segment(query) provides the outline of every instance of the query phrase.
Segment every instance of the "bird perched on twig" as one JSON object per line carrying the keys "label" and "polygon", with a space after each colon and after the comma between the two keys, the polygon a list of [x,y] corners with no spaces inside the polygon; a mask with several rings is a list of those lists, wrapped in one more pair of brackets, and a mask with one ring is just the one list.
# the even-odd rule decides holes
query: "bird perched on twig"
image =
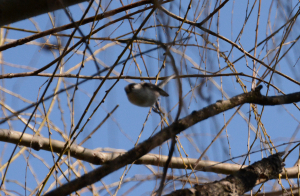
{"label": "bird perched on twig", "polygon": [[154,105],[157,101],[160,96],[168,97],[169,95],[168,93],[161,89],[169,82],[169,81],[175,77],[175,75],[171,75],[160,83],[156,85],[149,83],[134,83],[130,84],[125,87],[125,91],[127,95],[128,99],[132,104],[142,107],[150,107]]}

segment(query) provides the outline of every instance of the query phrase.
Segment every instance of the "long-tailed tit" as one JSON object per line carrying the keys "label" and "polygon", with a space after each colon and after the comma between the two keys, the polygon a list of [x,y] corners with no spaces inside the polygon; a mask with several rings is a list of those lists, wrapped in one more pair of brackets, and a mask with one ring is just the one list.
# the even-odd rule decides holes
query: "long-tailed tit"
{"label": "long-tailed tit", "polygon": [[159,96],[163,96],[167,97],[170,95],[162,89],[162,87],[166,85],[169,81],[175,77],[175,75],[172,75],[167,78],[157,85],[156,85],[149,83],[134,83],[130,84],[125,87],[125,91],[127,95],[128,99],[132,104],[142,107],[149,107],[153,106],[156,102]]}

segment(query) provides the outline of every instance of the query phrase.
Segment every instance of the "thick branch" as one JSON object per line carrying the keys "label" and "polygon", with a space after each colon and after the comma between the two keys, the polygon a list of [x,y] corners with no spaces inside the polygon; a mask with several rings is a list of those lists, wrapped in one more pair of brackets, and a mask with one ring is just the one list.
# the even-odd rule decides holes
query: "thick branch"
{"label": "thick branch", "polygon": [[32,17],[49,12],[64,8],[61,3],[62,1],[65,7],[66,7],[87,1],[88,0],[0,0],[0,26],[1,26],[12,23]]}
{"label": "thick branch", "polygon": [[[86,148],[73,144],[69,149],[70,156],[71,156],[79,160],[81,160],[97,165],[102,165],[126,153],[127,152],[111,152],[113,153],[99,151],[98,149],[94,149],[94,150]],[[214,161],[201,160],[197,165],[198,166],[194,169],[198,171],[212,172],[220,174],[225,174],[227,175],[232,174],[240,169],[241,165],[238,164],[222,163]],[[30,134],[25,133],[22,138],[20,145],[33,148],[35,150],[42,150],[51,151],[50,143],[49,138],[38,136],[34,136]],[[146,154],[134,162],[134,164],[138,164],[158,166],[164,166],[168,156],[161,155],[155,154]],[[173,157],[169,166],[169,168],[184,169],[191,169],[196,164],[197,160],[192,158]],[[0,129],[0,141],[16,144],[18,143],[22,132],[8,130],[4,129]],[[65,142],[60,141],[51,139],[51,143],[53,152],[60,153],[64,147]],[[286,168],[287,173],[282,173],[282,175],[287,174],[287,177],[292,178],[297,178],[298,171],[298,167],[292,167],[290,168]]]}
{"label": "thick branch", "polygon": [[[107,11],[96,16],[93,16],[85,19],[81,21],[77,21],[74,23],[70,23],[66,25],[58,27],[53,28],[24,38],[8,43],[4,45],[0,46],[0,51],[3,51],[9,48],[19,46],[17,45],[22,45],[31,41],[42,37],[48,35],[56,33],[65,30],[76,27],[77,26],[86,24],[92,22],[96,20],[100,20],[108,17],[125,11],[143,5],[149,4],[153,1],[149,0],[143,0],[130,4],[129,4],[113,10]],[[1,3],[0,5],[0,14],[2,10],[1,7]],[[168,0],[163,2],[162,3],[162,4],[168,2]],[[3,1],[7,1],[5,0],[0,0],[0,2]],[[28,1],[24,1],[22,2],[26,2]],[[0,20],[1,22],[1,17]]]}
{"label": "thick branch", "polygon": [[195,196],[193,195],[202,196],[213,196],[217,195],[228,196],[237,196],[241,195],[250,190],[255,186],[257,181],[261,182],[273,179],[278,178],[278,175],[282,172],[282,168],[284,164],[281,156],[283,156],[284,152],[281,152],[263,159],[260,161],[256,162],[250,166],[240,170],[234,174],[227,177],[219,181],[216,181],[211,183],[207,183],[203,185],[196,185],[192,188],[179,190],[167,195],[170,196]]}
{"label": "thick branch", "polygon": [[[82,160],[95,164],[99,164],[103,163],[105,159],[104,155],[100,152],[96,150],[93,150],[85,148],[80,146],[74,145],[72,145],[69,150],[72,157],[76,158],[77,159]],[[20,145],[33,148],[35,150],[41,150],[51,151],[50,143],[49,142],[49,138],[47,138],[39,136],[32,136],[34,135],[24,133],[24,134],[20,143]],[[18,143],[22,132],[12,131],[10,130],[0,129],[0,141],[3,141],[16,144]],[[64,147],[65,143],[65,142],[60,141],[51,139],[51,144],[53,151],[53,152],[60,153]]]}
{"label": "thick branch", "polygon": [[300,101],[300,92],[286,95],[270,97],[262,96],[260,92],[261,86],[260,86],[253,91],[244,94],[238,95],[228,100],[223,101],[219,101],[216,103],[208,106],[199,111],[195,111],[191,114],[180,120],[175,124],[174,123],[168,127],[165,128],[155,135],[124,154],[111,161],[106,162],[103,166],[92,171],[50,192],[45,195],[66,195],[96,182],[111,173],[123,167],[128,164],[130,164],[144,155],[148,153],[157,146],[161,145],[170,138],[173,134],[178,134],[186,129],[199,122],[213,116],[242,104],[247,103],[253,103],[263,105],[273,105],[286,104]]}

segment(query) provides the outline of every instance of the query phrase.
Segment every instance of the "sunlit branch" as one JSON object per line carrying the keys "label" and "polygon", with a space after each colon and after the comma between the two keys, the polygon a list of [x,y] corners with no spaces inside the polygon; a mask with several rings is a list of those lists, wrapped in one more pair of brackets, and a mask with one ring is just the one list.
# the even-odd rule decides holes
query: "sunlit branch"
{"label": "sunlit branch", "polygon": [[50,192],[45,195],[55,195],[59,193],[65,195],[70,194],[75,191],[94,183],[111,173],[123,167],[128,164],[130,164],[149,152],[156,147],[161,145],[165,142],[170,139],[172,135],[177,134],[183,131],[197,123],[242,104],[251,103],[261,105],[273,105],[288,104],[300,101],[300,92],[285,95],[268,97],[261,95],[260,91],[263,86],[259,86],[253,91],[235,96],[228,100],[221,100],[202,109],[194,112],[175,123],[163,129],[158,133],[152,137],[146,140],[134,148],[122,155],[118,157],[111,161],[106,162],[103,166],[88,173],[79,178],[76,179]]}

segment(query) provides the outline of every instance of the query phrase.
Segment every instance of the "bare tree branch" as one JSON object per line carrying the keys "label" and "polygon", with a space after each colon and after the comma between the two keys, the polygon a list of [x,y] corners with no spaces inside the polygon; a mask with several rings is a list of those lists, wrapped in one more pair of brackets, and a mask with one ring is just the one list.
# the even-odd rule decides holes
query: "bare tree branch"
{"label": "bare tree branch", "polygon": [[256,162],[250,166],[240,170],[234,174],[227,177],[219,181],[211,182],[213,183],[208,183],[201,185],[196,185],[195,187],[187,189],[177,190],[167,196],[195,196],[193,195],[202,196],[213,196],[217,195],[228,196],[237,196],[241,195],[250,190],[256,185],[258,180],[261,183],[273,179],[278,178],[278,176],[281,172],[284,165],[283,161],[281,157],[285,152],[281,152],[276,154],[275,154],[263,159],[260,161]]}
{"label": "bare tree branch", "polygon": [[[70,156],[79,160],[81,160],[97,165],[102,165],[126,153],[126,151],[122,152],[103,152],[98,149],[91,149],[85,148],[81,146],[73,144],[69,149]],[[51,145],[50,144],[49,138],[24,133],[20,145],[32,148],[37,151],[42,150],[49,151],[53,150],[56,154],[61,152],[65,144],[65,142],[60,141],[51,139]],[[224,163],[217,162],[215,161],[201,160],[195,169],[195,170],[199,171],[212,172],[220,174],[232,174],[237,171],[241,168],[247,167],[247,165],[242,166],[238,164]],[[134,164],[161,166],[163,167],[168,157],[163,155],[153,154],[146,154],[134,162]],[[169,168],[184,169],[192,169],[191,166],[195,165],[198,159],[190,158],[172,157],[171,164],[170,162]],[[21,136],[21,132],[3,129],[0,129],[0,141],[8,142],[10,143],[17,144]],[[282,175],[286,175],[290,178],[297,178],[298,170],[298,166],[289,168],[285,168],[287,173],[282,173]]]}
{"label": "bare tree branch", "polygon": [[[0,118],[1,170],[3,172],[0,190],[4,195],[39,195],[47,193],[56,195],[79,194],[139,195],[185,194],[227,195],[243,194],[246,190],[261,192],[268,191],[265,195],[299,195],[299,161],[298,156],[300,123],[298,102],[300,98],[299,58],[297,48],[300,37],[297,30],[300,13],[298,1],[238,1],[183,1],[165,0],[107,1],[92,0],[82,3],[86,0],[0,0],[0,82],[1,114]],[[150,110],[145,119],[143,109],[131,107],[122,88],[128,83],[145,82],[156,83],[174,72],[177,77],[177,87],[172,80],[165,89],[171,96],[160,99],[162,111],[159,117]],[[257,151],[267,155],[283,148],[286,153],[282,161],[280,155],[273,155],[274,160],[267,164],[269,158],[252,165],[254,161],[260,160]],[[274,169],[276,175],[269,175],[268,171],[261,173],[267,167]],[[278,176],[282,165],[280,161],[290,165]],[[178,157],[165,156],[167,149],[172,156],[175,146]],[[175,113],[176,109],[184,111],[179,121]],[[28,125],[32,131],[29,135],[22,131]],[[216,174],[232,175],[222,180]],[[91,145],[102,146],[95,149],[83,148]],[[112,115],[119,104],[123,109]],[[267,87],[261,95],[261,82]],[[232,97],[227,94],[234,91],[237,96]],[[10,25],[9,23],[25,19],[27,20]],[[50,12],[63,8],[64,12]],[[261,183],[273,178],[279,178],[265,183]],[[176,142],[169,143],[177,135]],[[89,130],[95,122],[97,127]],[[18,154],[13,154],[19,146]],[[266,105],[279,105],[272,108]],[[109,128],[103,130],[102,124]],[[149,130],[153,126],[151,137]],[[83,145],[87,140],[90,144]],[[135,132],[140,128],[140,133]]]}
{"label": "bare tree branch", "polygon": [[[0,0],[0,26],[1,26],[12,23],[32,17],[49,12],[56,11],[54,10],[62,9],[69,6],[87,1],[88,0],[33,0],[28,0],[24,1],[16,0]],[[61,2],[63,2],[64,6],[62,6]]]}
{"label": "bare tree branch", "polygon": [[[17,40],[4,45],[0,46],[0,51],[3,51],[9,48],[19,46],[17,45],[22,45],[33,40],[40,38],[44,36],[48,35],[65,30],[73,28],[79,25],[83,25],[94,21],[95,20],[101,20],[103,19],[124,11],[130,9],[151,3],[153,1],[149,0],[143,0],[138,2],[123,6],[119,8],[99,14],[100,15],[90,17],[85,19],[81,22],[82,21],[76,21],[75,23],[71,23],[66,25],[50,29],[33,35],[20,39]],[[169,2],[169,0],[167,1],[162,2],[162,4],[165,3]],[[153,7],[149,7],[146,9],[150,9]],[[1,22],[1,17],[0,20]]]}
{"label": "bare tree branch", "polygon": [[178,134],[186,129],[199,122],[208,118],[216,115],[220,113],[228,110],[241,104],[252,103],[262,105],[272,105],[287,104],[300,101],[300,92],[286,95],[268,97],[261,95],[260,91],[263,86],[258,86],[255,90],[248,93],[238,95],[228,100],[222,101],[218,101],[214,104],[208,106],[199,111],[195,111],[191,114],[180,120],[176,123],[171,124],[170,126],[165,128],[155,135],[137,146],[129,151],[123,155],[111,161],[106,162],[103,166],[88,173],[79,178],[76,179],[46,194],[47,195],[65,195],[69,194],[86,186],[94,183],[111,173],[133,162],[149,152],[156,147],[162,144],[166,141],[171,138],[171,135]]}

